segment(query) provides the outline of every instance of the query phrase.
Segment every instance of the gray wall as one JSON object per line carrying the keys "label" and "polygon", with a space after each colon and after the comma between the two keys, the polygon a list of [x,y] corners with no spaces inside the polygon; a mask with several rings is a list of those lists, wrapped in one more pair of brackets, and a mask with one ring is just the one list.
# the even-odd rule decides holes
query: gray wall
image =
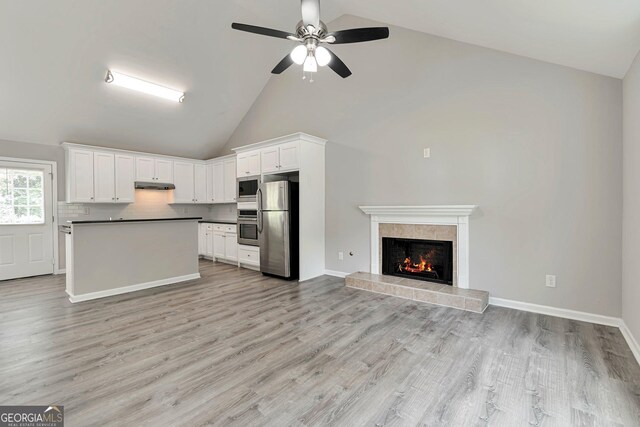
{"label": "gray wall", "polygon": [[[388,205],[478,204],[481,210],[470,221],[471,286],[490,291],[492,296],[614,316],[621,314],[622,118],[622,81],[428,35],[392,26],[390,40],[332,47],[355,74],[344,81],[324,68],[310,85],[297,66],[271,79],[221,154],[229,152],[231,148],[301,130],[328,139],[326,188],[327,269],[349,272],[369,269],[369,222],[357,205],[375,204]],[[334,28],[371,25],[370,21],[345,15],[330,25]],[[557,274],[557,289],[545,288],[545,274]],[[424,147],[431,147],[432,158],[421,158]],[[339,262],[337,253],[344,250],[346,259]]]}
{"label": "gray wall", "polygon": [[3,140],[0,140],[0,157],[8,157],[30,159],[36,160],[53,161],[57,162],[58,176],[58,197],[64,197],[65,180],[64,179],[64,151],[61,147],[41,144],[36,144]]}
{"label": "gray wall", "polygon": [[622,317],[636,339],[640,339],[640,311],[637,306],[640,301],[640,262],[640,228],[638,224],[638,212],[640,212],[640,161],[640,54],[635,60],[624,80],[623,96],[624,100],[624,128],[623,163],[624,179],[623,244]]}

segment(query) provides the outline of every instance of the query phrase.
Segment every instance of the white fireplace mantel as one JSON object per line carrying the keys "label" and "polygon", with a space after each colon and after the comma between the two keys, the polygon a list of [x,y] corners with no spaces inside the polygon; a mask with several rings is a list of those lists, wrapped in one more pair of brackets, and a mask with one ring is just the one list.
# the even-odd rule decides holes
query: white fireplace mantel
{"label": "white fireplace mantel", "polygon": [[379,257],[379,223],[406,224],[449,225],[457,226],[458,277],[457,282],[459,288],[469,288],[469,217],[477,207],[477,205],[439,205],[435,206],[360,206],[361,211],[371,216],[371,273],[380,274]]}

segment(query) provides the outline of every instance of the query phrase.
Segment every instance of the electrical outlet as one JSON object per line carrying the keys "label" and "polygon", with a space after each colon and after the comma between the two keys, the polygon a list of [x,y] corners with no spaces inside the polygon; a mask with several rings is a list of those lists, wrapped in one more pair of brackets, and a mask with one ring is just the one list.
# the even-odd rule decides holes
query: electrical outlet
{"label": "electrical outlet", "polygon": [[546,286],[548,287],[555,288],[556,286],[556,276],[554,275],[546,275]]}
{"label": "electrical outlet", "polygon": [[430,148],[424,148],[424,151],[423,152],[424,158],[430,158]]}
{"label": "electrical outlet", "polygon": [[342,261],[343,259],[344,261],[344,256],[343,252],[338,252],[338,259]]}

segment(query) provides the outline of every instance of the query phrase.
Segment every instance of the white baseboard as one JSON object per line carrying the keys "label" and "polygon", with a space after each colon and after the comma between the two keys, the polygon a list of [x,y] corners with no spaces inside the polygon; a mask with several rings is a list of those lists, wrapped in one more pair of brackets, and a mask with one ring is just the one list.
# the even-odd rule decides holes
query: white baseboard
{"label": "white baseboard", "polygon": [[529,303],[499,298],[489,297],[489,304],[497,306],[516,309],[524,311],[571,319],[610,326],[620,327],[621,319],[619,318],[601,315],[578,311]]}
{"label": "white baseboard", "polygon": [[638,362],[640,365],[640,346],[635,338],[622,318],[621,320],[620,331],[624,337]]}
{"label": "white baseboard", "polygon": [[62,268],[64,269],[57,269],[54,271],[54,275],[57,275],[66,274],[66,269]]}
{"label": "white baseboard", "polygon": [[330,270],[325,269],[324,274],[330,276],[343,278],[350,274],[351,273],[342,272],[338,271]]}
{"label": "white baseboard", "polygon": [[101,291],[78,295],[72,295],[68,293],[70,302],[74,303],[96,299],[142,290],[191,280],[198,279],[202,276],[198,273],[180,276],[149,282]]}

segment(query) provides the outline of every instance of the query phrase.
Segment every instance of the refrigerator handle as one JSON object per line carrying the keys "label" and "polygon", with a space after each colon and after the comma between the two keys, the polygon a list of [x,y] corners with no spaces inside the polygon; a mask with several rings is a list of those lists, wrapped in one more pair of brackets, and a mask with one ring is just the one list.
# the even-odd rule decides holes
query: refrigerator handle
{"label": "refrigerator handle", "polygon": [[257,209],[258,233],[262,232],[263,225],[262,216],[262,192],[260,188],[257,191]]}

